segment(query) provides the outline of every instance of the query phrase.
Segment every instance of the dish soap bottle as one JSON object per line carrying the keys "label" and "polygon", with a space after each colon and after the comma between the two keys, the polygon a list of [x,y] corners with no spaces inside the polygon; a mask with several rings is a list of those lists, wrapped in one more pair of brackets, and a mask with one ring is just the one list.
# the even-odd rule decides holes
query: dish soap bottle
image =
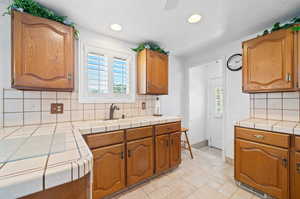
{"label": "dish soap bottle", "polygon": [[154,117],[155,116],[162,116],[162,114],[160,112],[160,104],[159,97],[157,97],[155,103]]}

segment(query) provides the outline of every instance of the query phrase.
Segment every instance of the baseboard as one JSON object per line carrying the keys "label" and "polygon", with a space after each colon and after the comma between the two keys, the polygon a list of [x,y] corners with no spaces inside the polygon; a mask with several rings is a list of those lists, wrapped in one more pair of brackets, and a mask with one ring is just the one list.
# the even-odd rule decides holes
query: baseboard
{"label": "baseboard", "polygon": [[204,140],[202,141],[194,144],[191,146],[198,149],[203,147],[208,146],[208,140]]}
{"label": "baseboard", "polygon": [[225,161],[228,165],[229,164],[233,166],[234,164],[234,159],[233,159],[229,157],[225,157]]}

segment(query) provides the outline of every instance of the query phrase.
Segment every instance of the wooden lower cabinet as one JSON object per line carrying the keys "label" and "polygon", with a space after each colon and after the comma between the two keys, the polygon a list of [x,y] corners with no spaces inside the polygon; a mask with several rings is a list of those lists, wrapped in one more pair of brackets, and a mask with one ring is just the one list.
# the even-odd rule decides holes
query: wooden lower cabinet
{"label": "wooden lower cabinet", "polygon": [[127,185],[132,185],[137,183],[153,175],[154,170],[153,162],[154,164],[153,157],[153,138],[151,137],[152,138],[141,139],[143,140],[134,141],[127,143]]}
{"label": "wooden lower cabinet", "polygon": [[167,135],[156,136],[156,173],[160,173],[170,168],[170,149],[169,144],[170,140],[170,136],[167,134]]}
{"label": "wooden lower cabinet", "polygon": [[[180,122],[174,123],[168,123],[165,127],[161,125],[136,128],[127,129],[123,131],[109,132],[83,136],[92,151],[94,157],[93,180],[93,199],[101,199],[114,193],[138,183],[154,175],[178,166],[181,162],[181,133],[175,133],[180,126]],[[159,131],[161,135],[154,134],[155,130],[158,126],[162,127]]]}
{"label": "wooden lower cabinet", "polygon": [[179,132],[170,135],[170,143],[171,141],[170,150],[170,167],[177,167],[181,162],[181,132]]}
{"label": "wooden lower cabinet", "polygon": [[279,199],[288,199],[289,195],[289,171],[288,167],[289,163],[289,150],[278,147],[257,143],[236,138],[235,141],[235,178],[239,181]]}
{"label": "wooden lower cabinet", "polygon": [[124,148],[124,144],[118,144],[120,145],[115,145],[92,150],[94,158],[93,189],[93,199],[99,199],[125,188],[125,169]]}
{"label": "wooden lower cabinet", "polygon": [[300,198],[300,153],[298,152],[294,152],[292,155],[293,160],[291,168],[291,181],[292,185],[291,190],[291,199],[296,199]]}

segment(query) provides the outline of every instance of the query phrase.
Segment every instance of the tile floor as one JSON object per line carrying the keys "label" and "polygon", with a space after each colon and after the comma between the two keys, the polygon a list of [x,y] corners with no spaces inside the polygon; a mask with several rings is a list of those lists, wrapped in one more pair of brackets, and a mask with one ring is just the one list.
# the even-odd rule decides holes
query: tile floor
{"label": "tile floor", "polygon": [[239,188],[235,184],[233,176],[233,167],[223,162],[221,158],[221,151],[214,149],[206,147],[199,150],[193,149],[195,158],[191,160],[189,155],[185,150],[182,155],[183,160],[181,165],[176,169],[159,177],[146,182],[130,190],[116,196],[112,199],[258,199],[258,197]]}

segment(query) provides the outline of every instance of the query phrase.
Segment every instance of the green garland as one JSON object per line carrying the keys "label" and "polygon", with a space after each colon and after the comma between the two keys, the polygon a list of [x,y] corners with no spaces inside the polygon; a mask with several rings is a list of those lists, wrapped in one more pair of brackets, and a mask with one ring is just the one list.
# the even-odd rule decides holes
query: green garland
{"label": "green garland", "polygon": [[61,23],[74,28],[74,32],[75,38],[77,38],[78,40],[79,33],[77,29],[75,28],[75,24],[67,19],[67,16],[59,16],[49,9],[41,5],[33,0],[13,0],[11,4],[7,9],[7,11],[2,15],[11,15],[13,9],[21,12],[25,12],[30,14],[34,16],[45,18]]}
{"label": "green garland", "polygon": [[300,27],[299,26],[295,26],[295,25],[299,25],[300,23],[300,17],[295,17],[288,22],[284,24],[279,23],[281,22],[276,22],[271,29],[272,30],[267,29],[264,31],[262,35],[257,35],[259,36],[263,36],[276,31],[283,29],[287,29],[291,28],[291,30],[295,32],[300,31]]}
{"label": "green garland", "polygon": [[139,52],[145,49],[148,49],[159,52],[160,53],[168,55],[169,53],[170,52],[166,51],[160,47],[160,46],[153,42],[146,42],[139,44],[137,48],[132,48],[133,51],[138,52]]}

